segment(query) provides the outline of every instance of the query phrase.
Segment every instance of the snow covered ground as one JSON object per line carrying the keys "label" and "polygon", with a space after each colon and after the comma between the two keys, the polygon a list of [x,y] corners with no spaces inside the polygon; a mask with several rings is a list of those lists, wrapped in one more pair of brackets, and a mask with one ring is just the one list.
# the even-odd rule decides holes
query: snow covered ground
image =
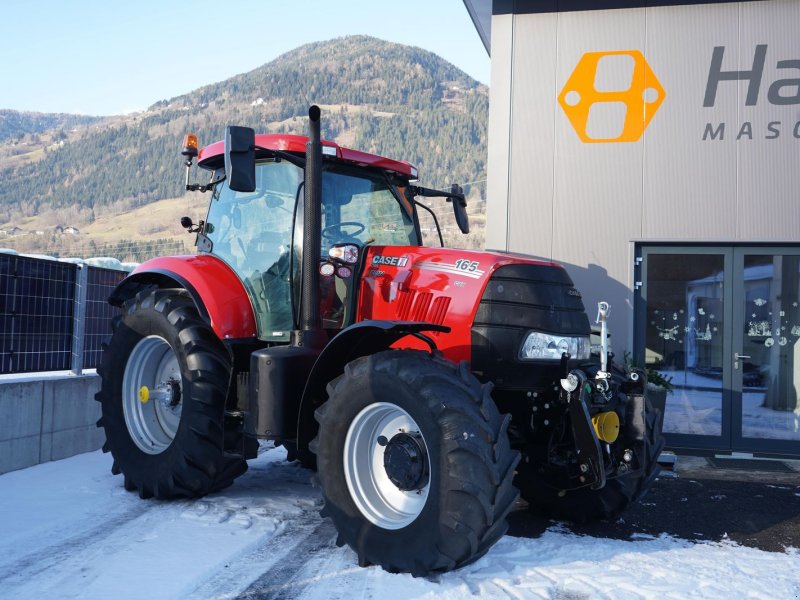
{"label": "snow covered ground", "polygon": [[310,485],[310,473],[286,461],[283,449],[265,449],[258,459],[250,462],[250,471],[226,491],[195,501],[144,501],[122,489],[122,478],[110,475],[111,456],[94,452],[0,476],[0,595],[1,599],[64,598],[297,598],[327,600],[357,598],[388,600],[396,598],[551,598],[577,600],[587,598],[737,598],[800,599],[800,549],[774,554],[729,543],[697,543],[666,536],[616,540],[575,535],[556,522],[537,539],[505,537],[481,560],[458,571],[426,579],[389,574],[376,567],[358,568],[353,551],[334,546],[335,532],[329,521],[319,518],[320,493]]}

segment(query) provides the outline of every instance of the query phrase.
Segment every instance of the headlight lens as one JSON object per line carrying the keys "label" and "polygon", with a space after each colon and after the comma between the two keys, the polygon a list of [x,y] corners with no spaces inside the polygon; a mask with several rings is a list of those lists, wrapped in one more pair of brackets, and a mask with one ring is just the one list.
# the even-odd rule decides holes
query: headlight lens
{"label": "headlight lens", "polygon": [[519,356],[520,360],[560,360],[563,353],[567,353],[574,359],[585,360],[590,357],[590,342],[588,337],[580,336],[573,337],[548,334],[534,331],[529,333],[520,349]]}

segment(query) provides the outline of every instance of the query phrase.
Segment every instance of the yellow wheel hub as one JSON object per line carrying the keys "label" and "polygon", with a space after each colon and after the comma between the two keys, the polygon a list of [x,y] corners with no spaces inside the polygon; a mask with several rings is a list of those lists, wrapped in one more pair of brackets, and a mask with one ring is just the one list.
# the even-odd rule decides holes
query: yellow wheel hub
{"label": "yellow wheel hub", "polygon": [[620,423],[617,413],[612,411],[595,414],[592,418],[592,422],[596,433],[599,440],[608,443],[613,443],[619,435]]}
{"label": "yellow wheel hub", "polygon": [[139,400],[142,404],[146,404],[150,398],[150,392],[147,386],[142,386],[138,392],[138,396]]}

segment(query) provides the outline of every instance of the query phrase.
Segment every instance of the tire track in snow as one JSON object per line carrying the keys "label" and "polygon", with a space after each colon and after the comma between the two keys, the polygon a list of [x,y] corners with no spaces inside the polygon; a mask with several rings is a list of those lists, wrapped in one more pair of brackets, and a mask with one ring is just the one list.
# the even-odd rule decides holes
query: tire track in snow
{"label": "tire track in snow", "polygon": [[187,593],[187,597],[224,599],[243,598],[254,598],[263,599],[295,597],[302,589],[297,589],[294,583],[299,573],[313,556],[323,550],[337,550],[334,543],[336,534],[333,524],[327,519],[321,520],[316,511],[307,511],[286,521],[286,525],[280,533],[267,536],[230,560],[224,569]]}
{"label": "tire track in snow", "polygon": [[[76,552],[101,544],[118,535],[118,531],[145,514],[151,508],[144,503],[131,505],[125,513],[121,514],[106,515],[106,519],[95,526],[77,535],[70,536],[54,544],[44,546],[14,561],[0,566],[0,585],[13,579],[29,579],[45,571],[74,556]],[[126,540],[122,539],[119,543],[126,544]]]}
{"label": "tire track in snow", "polygon": [[[313,582],[309,579],[303,579],[300,575],[309,562],[313,561],[316,555],[324,551],[332,552],[337,550],[335,544],[336,530],[332,522],[327,518],[317,522],[310,531],[307,524],[305,535],[296,540],[293,544],[288,540],[282,540],[288,543],[284,555],[289,557],[285,560],[278,560],[272,568],[262,574],[259,578],[252,582],[248,588],[237,597],[240,599],[256,598],[260,600],[270,600],[274,599],[287,600],[299,597],[305,588]],[[278,536],[271,545],[280,544],[282,536]]]}

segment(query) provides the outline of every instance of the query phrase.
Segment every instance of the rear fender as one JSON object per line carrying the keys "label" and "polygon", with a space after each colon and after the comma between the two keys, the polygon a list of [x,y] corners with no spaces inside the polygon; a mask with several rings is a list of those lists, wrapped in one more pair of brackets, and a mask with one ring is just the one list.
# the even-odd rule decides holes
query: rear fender
{"label": "rear fender", "polygon": [[313,413],[327,398],[326,388],[328,383],[344,372],[345,365],[357,358],[389,349],[395,342],[409,335],[420,337],[435,349],[435,344],[429,336],[425,336],[423,332],[450,332],[450,327],[423,322],[367,320],[355,324],[343,330],[326,346],[313,366],[305,387],[298,413],[297,448],[304,450],[308,448],[308,444],[317,434],[318,426]]}
{"label": "rear fender", "polygon": [[150,287],[186,289],[192,298],[201,317],[212,329],[220,340],[256,338],[257,334],[255,317],[251,302],[243,285],[236,274],[221,260],[211,255],[161,257],[144,262],[116,287],[108,299],[110,304],[120,306],[143,289]]}

